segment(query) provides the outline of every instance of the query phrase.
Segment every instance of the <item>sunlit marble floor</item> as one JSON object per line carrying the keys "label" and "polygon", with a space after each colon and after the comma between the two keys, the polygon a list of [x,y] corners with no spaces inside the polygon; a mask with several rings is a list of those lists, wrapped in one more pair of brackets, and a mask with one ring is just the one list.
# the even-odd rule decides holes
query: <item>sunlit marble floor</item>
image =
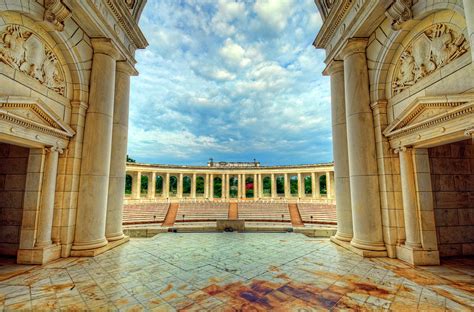
{"label": "sunlit marble floor", "polygon": [[6,310],[30,309],[35,310],[88,310],[163,311],[185,310],[190,311],[258,311],[262,310],[283,311],[344,310],[350,308],[362,310],[381,310],[470,311],[474,309],[474,259],[452,260],[439,267],[412,268],[397,260],[383,259],[364,259],[333,244],[327,239],[316,239],[293,233],[205,233],[191,234],[165,233],[150,239],[134,239],[129,243],[94,258],[73,258],[61,260],[43,267],[36,267],[0,282],[0,292],[2,307]]}

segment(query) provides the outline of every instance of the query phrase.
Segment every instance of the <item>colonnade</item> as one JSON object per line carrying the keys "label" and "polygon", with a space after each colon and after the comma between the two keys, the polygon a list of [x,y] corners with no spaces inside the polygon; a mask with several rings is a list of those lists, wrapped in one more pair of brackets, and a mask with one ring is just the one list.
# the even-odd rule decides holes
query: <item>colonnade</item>
{"label": "colonnade", "polygon": [[72,255],[93,255],[110,242],[118,241],[124,238],[122,230],[123,196],[119,196],[125,185],[125,165],[127,145],[130,76],[137,75],[134,67],[127,62],[119,61],[121,57],[116,47],[110,39],[92,39],[94,52],[91,75],[89,106],[87,110],[83,142],[82,164],[79,185],[77,217],[74,242],[72,248]]}
{"label": "colonnade", "polygon": [[333,145],[335,161],[335,186],[337,201],[336,207],[338,227],[337,233],[333,239],[337,241],[349,242],[354,249],[365,255],[381,256],[387,254],[383,239],[377,163],[376,158],[373,115],[370,105],[369,82],[366,56],[367,38],[348,39],[340,56],[343,61],[333,61],[329,63],[325,73],[331,76],[331,93],[333,137]]}
{"label": "colonnade", "polygon": [[[301,172],[297,169],[285,172],[270,171],[267,167],[259,167],[252,170],[242,171],[237,171],[217,169],[211,169],[204,167],[196,167],[192,170],[188,165],[187,170],[176,168],[177,171],[161,168],[158,164],[151,169],[149,164],[141,168],[139,164],[130,164],[126,173],[132,177],[132,186],[130,199],[139,199],[143,197],[147,199],[189,198],[193,199],[198,198],[212,199],[216,198],[227,199],[233,198],[242,199],[247,199],[247,190],[252,190],[252,199],[257,200],[267,198],[277,199],[278,198],[319,199],[323,198],[320,192],[320,179],[323,174],[326,178],[326,192],[324,199],[334,199],[334,173],[332,165],[321,168],[305,167]],[[144,175],[148,177],[148,186],[146,194],[142,194],[141,181]],[[190,191],[185,194],[183,188],[183,183],[186,176],[190,181]],[[172,176],[177,180],[176,193],[170,191],[171,180]],[[221,183],[220,196],[215,195],[215,180]],[[283,193],[277,193],[277,180],[283,181]],[[162,190],[156,190],[156,182],[159,176],[162,180]],[[297,181],[297,192],[291,193],[291,181]],[[197,189],[198,179],[202,179],[203,188],[198,194]],[[309,177],[311,181],[311,192],[307,192],[306,182]],[[264,188],[264,184],[270,185],[269,189]]]}

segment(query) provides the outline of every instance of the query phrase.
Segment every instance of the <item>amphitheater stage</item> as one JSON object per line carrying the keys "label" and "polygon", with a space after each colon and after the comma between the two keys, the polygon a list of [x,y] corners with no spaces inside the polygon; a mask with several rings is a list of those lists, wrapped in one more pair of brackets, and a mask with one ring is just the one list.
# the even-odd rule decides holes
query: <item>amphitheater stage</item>
{"label": "amphitheater stage", "polygon": [[[202,222],[191,222],[177,223],[170,227],[159,225],[161,224],[144,224],[128,225],[124,226],[124,233],[128,236],[135,238],[139,238],[152,237],[161,233],[171,232],[182,233],[214,233],[225,232],[219,229],[216,221],[204,221]],[[310,237],[317,237],[328,238],[336,233],[336,225],[320,225],[312,224],[294,227],[291,223],[279,222],[265,222],[245,221],[244,231],[233,230],[236,232],[240,232],[255,233],[259,232],[268,233],[283,233],[290,232],[301,233]]]}
{"label": "amphitheater stage", "polygon": [[127,243],[93,258],[73,258],[61,259],[47,265],[34,267],[19,275],[0,281],[0,307],[5,310],[60,310],[155,311],[266,311],[362,310],[447,311],[472,311],[474,304],[473,286],[474,278],[474,259],[449,260],[436,267],[414,268],[398,260],[383,258],[365,259],[332,243],[327,239],[311,238],[295,233],[235,233],[164,233],[149,239],[132,239]]}

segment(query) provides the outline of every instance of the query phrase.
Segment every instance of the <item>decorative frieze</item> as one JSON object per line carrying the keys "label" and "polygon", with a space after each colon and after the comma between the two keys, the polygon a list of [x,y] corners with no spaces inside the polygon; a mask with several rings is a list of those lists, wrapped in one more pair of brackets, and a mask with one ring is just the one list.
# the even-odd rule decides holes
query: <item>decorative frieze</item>
{"label": "decorative frieze", "polygon": [[44,15],[44,19],[54,25],[55,29],[58,31],[64,31],[64,20],[70,16],[71,14],[70,10],[59,0],[45,0],[45,7],[46,9]]}
{"label": "decorative frieze", "polygon": [[393,94],[397,94],[414,85],[423,78],[428,76],[439,68],[443,67],[458,58],[469,50],[469,44],[463,34],[453,29],[449,26],[445,24],[434,24],[427,28],[413,39],[402,53],[395,68],[395,73],[392,85]]}
{"label": "decorative frieze", "polygon": [[64,72],[60,66],[58,59],[50,47],[49,47],[35,34],[28,29],[22,26],[14,24],[10,24],[0,30],[0,62],[4,63],[17,70],[22,72],[38,81],[43,85],[61,95],[65,96],[65,89],[66,85]]}

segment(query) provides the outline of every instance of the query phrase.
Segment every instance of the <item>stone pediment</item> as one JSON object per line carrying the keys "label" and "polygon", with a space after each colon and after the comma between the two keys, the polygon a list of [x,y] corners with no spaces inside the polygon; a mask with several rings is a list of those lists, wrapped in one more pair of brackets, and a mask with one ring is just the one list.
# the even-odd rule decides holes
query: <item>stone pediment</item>
{"label": "stone pediment", "polygon": [[384,135],[391,140],[396,138],[399,143],[403,141],[417,139],[417,140],[426,139],[430,136],[434,137],[450,131],[460,131],[459,127],[465,127],[466,128],[474,126],[474,120],[472,116],[474,112],[474,94],[464,94],[448,96],[444,96],[424,97],[418,98],[400,113],[399,117],[394,120],[384,131]]}
{"label": "stone pediment", "polygon": [[0,119],[12,124],[15,127],[30,129],[44,134],[65,139],[72,137],[75,133],[72,128],[55,115],[41,100],[27,97],[11,97],[0,97]]}

